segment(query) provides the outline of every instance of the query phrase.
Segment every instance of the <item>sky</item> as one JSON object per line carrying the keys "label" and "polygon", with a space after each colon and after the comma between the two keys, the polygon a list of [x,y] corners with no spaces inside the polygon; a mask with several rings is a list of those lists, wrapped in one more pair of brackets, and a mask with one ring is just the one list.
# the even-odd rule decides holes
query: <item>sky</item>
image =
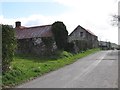
{"label": "sky", "polygon": [[15,26],[15,22],[17,21],[21,21],[22,26],[26,26],[30,27],[31,26],[35,26],[46,25],[54,23],[56,21],[62,21],[66,26],[69,33],[69,34],[79,25],[80,25],[86,29],[88,29],[98,36],[98,39],[104,41],[108,41],[119,44],[118,43],[118,28],[114,26],[112,26],[112,15],[117,14],[118,14],[118,1],[120,0],[1,0],[0,3],[0,23],[5,24],[13,25],[14,28]]}

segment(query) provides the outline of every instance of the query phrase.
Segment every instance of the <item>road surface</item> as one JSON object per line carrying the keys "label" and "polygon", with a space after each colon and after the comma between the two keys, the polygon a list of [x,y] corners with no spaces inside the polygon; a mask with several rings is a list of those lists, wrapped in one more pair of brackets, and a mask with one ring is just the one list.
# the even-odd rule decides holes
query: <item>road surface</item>
{"label": "road surface", "polygon": [[118,88],[118,51],[116,50],[109,50],[107,51],[101,51],[94,54],[92,54],[84,58],[80,59],[74,63],[70,65],[68,65],[60,69],[49,73],[36,79],[18,86],[15,88]]}

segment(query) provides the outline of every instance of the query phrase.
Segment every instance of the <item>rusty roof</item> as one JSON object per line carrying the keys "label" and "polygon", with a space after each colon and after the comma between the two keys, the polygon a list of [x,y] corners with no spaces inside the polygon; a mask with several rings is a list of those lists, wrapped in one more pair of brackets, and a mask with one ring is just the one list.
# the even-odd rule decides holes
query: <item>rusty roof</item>
{"label": "rusty roof", "polygon": [[16,30],[16,38],[19,39],[33,38],[38,37],[52,37],[53,35],[51,29],[51,25],[45,25],[43,26],[28,27],[23,27],[23,26],[19,28],[15,28]]}

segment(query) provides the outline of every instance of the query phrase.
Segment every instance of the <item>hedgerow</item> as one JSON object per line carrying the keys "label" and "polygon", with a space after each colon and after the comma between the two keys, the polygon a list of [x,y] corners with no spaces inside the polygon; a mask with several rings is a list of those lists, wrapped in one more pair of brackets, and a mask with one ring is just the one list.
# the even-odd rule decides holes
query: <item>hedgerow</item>
{"label": "hedgerow", "polygon": [[2,71],[3,73],[9,70],[10,62],[13,60],[14,52],[16,46],[15,31],[12,26],[8,25],[2,25]]}

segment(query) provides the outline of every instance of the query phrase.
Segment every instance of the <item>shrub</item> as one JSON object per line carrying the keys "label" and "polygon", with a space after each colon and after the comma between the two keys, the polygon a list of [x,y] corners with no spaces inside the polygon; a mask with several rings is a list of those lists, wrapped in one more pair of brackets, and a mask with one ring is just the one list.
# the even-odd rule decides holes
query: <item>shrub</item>
{"label": "shrub", "polygon": [[16,45],[16,41],[14,36],[15,34],[15,32],[12,26],[6,25],[2,25],[2,71],[3,73],[7,71],[8,69],[9,71],[10,62],[13,60],[14,52]]}
{"label": "shrub", "polygon": [[56,44],[58,48],[58,49],[63,50],[64,50],[68,40],[68,30],[67,32],[66,27],[63,22],[58,21],[52,24],[52,31],[54,35],[54,38],[56,42]]}
{"label": "shrub", "polygon": [[66,51],[63,51],[62,53],[61,51],[60,58],[64,58],[67,57],[65,58],[73,56],[72,54]]}
{"label": "shrub", "polygon": [[66,51],[70,52],[74,52],[74,43],[72,42],[69,43],[68,42],[65,48]]}

